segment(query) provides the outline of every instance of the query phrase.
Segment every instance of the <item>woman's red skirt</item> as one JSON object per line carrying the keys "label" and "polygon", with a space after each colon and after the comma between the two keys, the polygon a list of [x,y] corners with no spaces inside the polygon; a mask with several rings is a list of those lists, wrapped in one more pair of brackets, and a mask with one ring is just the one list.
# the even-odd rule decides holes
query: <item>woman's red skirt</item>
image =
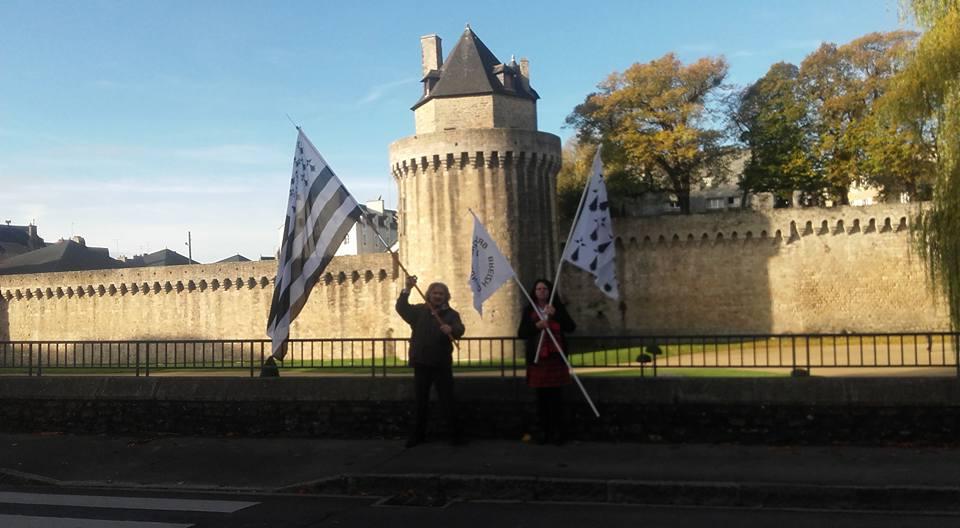
{"label": "woman's red skirt", "polygon": [[559,354],[554,352],[545,357],[541,357],[538,363],[527,365],[526,378],[529,387],[535,388],[557,387],[572,383],[572,379],[569,372],[568,368]]}

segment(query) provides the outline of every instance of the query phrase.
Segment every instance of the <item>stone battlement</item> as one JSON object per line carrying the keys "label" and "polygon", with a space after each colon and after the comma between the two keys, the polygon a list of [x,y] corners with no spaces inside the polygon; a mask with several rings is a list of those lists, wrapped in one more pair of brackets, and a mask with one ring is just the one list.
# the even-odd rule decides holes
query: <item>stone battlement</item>
{"label": "stone battlement", "polygon": [[558,170],[562,162],[557,156],[547,153],[503,151],[481,151],[471,152],[463,151],[458,153],[437,154],[404,160],[393,164],[391,168],[394,177],[399,178],[430,170],[474,168],[515,168],[519,170],[524,170],[540,166],[549,171]]}
{"label": "stone battlement", "polygon": [[[644,247],[655,245],[669,246],[742,243],[792,244],[810,236],[818,237],[843,235],[854,236],[894,233],[909,233],[911,220],[919,211],[917,205],[885,204],[865,207],[844,206],[831,209],[800,209],[776,210],[767,212],[741,211],[714,213],[686,216],[669,216],[650,218],[616,218],[614,224],[618,247],[633,245]],[[617,226],[629,226],[624,230],[618,230]]]}
{"label": "stone battlement", "polygon": [[520,170],[541,169],[558,170],[562,161],[560,154],[560,139],[554,135],[531,130],[507,129],[459,129],[411,136],[392,143],[390,147],[392,173],[397,178],[430,170],[474,168],[514,168]]}
{"label": "stone battlement", "polygon": [[[137,268],[0,276],[0,297],[8,301],[31,299],[73,298],[134,295],[151,295],[272,288],[277,268],[276,261]],[[334,286],[350,283],[395,280],[399,269],[390,255],[385,253],[353,256],[334,257],[317,285]]]}

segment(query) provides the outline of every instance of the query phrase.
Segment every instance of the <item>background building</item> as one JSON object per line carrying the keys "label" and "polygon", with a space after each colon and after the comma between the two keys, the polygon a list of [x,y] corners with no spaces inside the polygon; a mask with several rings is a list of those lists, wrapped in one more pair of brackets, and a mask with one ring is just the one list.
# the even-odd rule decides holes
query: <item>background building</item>
{"label": "background building", "polygon": [[[363,211],[364,221],[359,221],[352,227],[336,252],[335,256],[354,255],[386,252],[388,247],[392,247],[397,242],[398,230],[398,218],[397,211],[385,209],[383,200],[379,198],[360,205]],[[378,239],[377,232],[385,240],[386,246]]]}

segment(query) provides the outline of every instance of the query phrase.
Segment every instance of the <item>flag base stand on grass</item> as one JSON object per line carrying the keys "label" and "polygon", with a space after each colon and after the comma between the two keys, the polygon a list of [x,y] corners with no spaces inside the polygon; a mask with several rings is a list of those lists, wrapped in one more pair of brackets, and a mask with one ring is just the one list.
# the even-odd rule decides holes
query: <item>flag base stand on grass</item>
{"label": "flag base stand on grass", "polygon": [[279,377],[279,368],[273,356],[269,356],[263,363],[260,373],[260,377]]}

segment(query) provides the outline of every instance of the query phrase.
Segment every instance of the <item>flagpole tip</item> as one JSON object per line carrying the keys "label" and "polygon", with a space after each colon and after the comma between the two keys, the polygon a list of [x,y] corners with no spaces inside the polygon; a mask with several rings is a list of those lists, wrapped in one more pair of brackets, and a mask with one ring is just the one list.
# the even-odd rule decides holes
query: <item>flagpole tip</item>
{"label": "flagpole tip", "polygon": [[301,127],[288,115],[290,114],[285,114],[285,115],[289,121],[293,124],[298,131],[298,132],[302,132]]}

